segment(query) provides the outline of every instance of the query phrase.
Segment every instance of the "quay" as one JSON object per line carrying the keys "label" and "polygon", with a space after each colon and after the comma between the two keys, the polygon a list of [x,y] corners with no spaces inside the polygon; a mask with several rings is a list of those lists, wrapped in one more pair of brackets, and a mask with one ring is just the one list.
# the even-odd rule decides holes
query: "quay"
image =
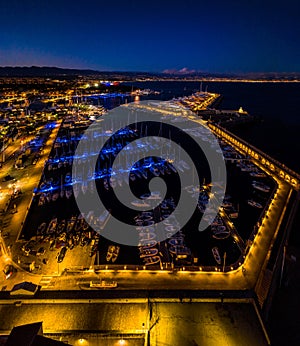
{"label": "quay", "polygon": [[213,133],[235,147],[238,151],[252,159],[255,163],[268,172],[273,176],[289,184],[293,189],[298,190],[300,189],[300,175],[287,167],[285,165],[274,159],[269,155],[235,135],[228,130],[216,124],[209,122],[207,122],[208,127],[212,130]]}

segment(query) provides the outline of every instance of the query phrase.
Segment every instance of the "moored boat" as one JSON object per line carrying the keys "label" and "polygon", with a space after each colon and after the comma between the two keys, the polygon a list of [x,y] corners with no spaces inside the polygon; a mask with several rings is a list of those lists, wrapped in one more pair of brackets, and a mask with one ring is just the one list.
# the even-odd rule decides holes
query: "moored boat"
{"label": "moored boat", "polygon": [[55,217],[53,217],[50,222],[47,229],[47,234],[51,234],[55,232],[57,225],[57,218]]}
{"label": "moored boat", "polygon": [[118,257],[120,249],[120,248],[119,246],[115,246],[115,247],[112,254],[112,259],[111,257],[112,262],[115,262]]}
{"label": "moored boat", "polygon": [[57,233],[60,234],[63,232],[64,232],[66,224],[66,220],[64,219],[62,220],[61,220],[57,227]]}
{"label": "moored boat", "polygon": [[254,171],[250,173],[250,176],[259,178],[263,178],[267,176],[266,175],[264,172],[260,171]]}
{"label": "moored boat", "polygon": [[221,257],[219,253],[218,247],[213,247],[212,249],[212,253],[214,257],[214,258],[218,264],[221,264]]}
{"label": "moored boat", "polygon": [[263,206],[259,203],[251,199],[246,202],[251,206],[258,208],[263,208]]}
{"label": "moored boat", "polygon": [[90,288],[116,288],[117,286],[117,282],[115,281],[100,280],[100,282],[90,281]]}
{"label": "moored boat", "polygon": [[254,181],[253,180],[252,185],[254,188],[264,192],[268,192],[270,191],[270,187],[262,183],[257,181]]}
{"label": "moored boat", "polygon": [[144,262],[146,266],[149,265],[151,265],[156,264],[160,262],[160,256],[155,255],[157,256],[146,257],[144,258]]}
{"label": "moored boat", "polygon": [[43,235],[45,233],[46,227],[47,226],[46,222],[42,222],[44,223],[40,224],[37,230],[37,235]]}
{"label": "moored boat", "polygon": [[85,284],[79,285],[80,289],[85,290],[102,289],[107,289],[116,288],[118,285],[116,281],[113,281],[100,279],[100,281],[90,281],[88,285],[83,285]]}

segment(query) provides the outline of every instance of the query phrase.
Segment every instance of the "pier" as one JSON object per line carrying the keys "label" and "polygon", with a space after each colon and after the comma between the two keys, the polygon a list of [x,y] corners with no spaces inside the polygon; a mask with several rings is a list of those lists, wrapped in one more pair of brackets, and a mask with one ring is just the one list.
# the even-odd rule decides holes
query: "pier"
{"label": "pier", "polygon": [[235,147],[236,150],[245,155],[249,156],[249,159],[251,159],[265,170],[271,173],[271,175],[276,177],[283,181],[287,182],[293,189],[298,190],[300,189],[300,175],[287,167],[283,164],[273,158],[259,149],[220,126],[211,122],[207,122],[208,127],[212,130],[214,134],[221,138],[229,144]]}

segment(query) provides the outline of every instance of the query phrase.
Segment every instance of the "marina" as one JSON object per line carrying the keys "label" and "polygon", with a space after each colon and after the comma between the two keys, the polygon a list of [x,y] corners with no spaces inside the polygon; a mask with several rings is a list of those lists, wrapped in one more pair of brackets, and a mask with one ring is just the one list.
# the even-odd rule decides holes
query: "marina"
{"label": "marina", "polygon": [[[92,265],[135,265],[151,267],[159,269],[164,266],[178,268],[183,266],[198,270],[199,266],[212,270],[217,263],[211,249],[218,247],[220,255],[227,254],[226,268],[234,266],[239,262],[248,239],[253,236],[253,230],[268,204],[276,186],[272,178],[261,174],[249,156],[245,156],[219,138],[219,145],[224,155],[228,173],[228,182],[225,197],[217,216],[205,232],[196,232],[196,226],[203,214],[206,221],[210,221],[210,210],[206,208],[210,195],[209,177],[205,174],[202,178],[203,183],[188,187],[182,192],[191,199],[198,198],[198,203],[193,218],[181,230],[175,216],[170,217],[176,206],[176,196],[169,195],[160,205],[156,212],[128,213],[126,221],[136,224],[140,246],[137,250],[127,246],[112,243],[102,237],[100,233],[110,228],[110,214],[119,204],[110,203],[110,212],[106,210],[100,213],[95,210],[86,210],[84,214],[80,213],[75,202],[76,196],[100,193],[102,197],[108,196],[112,188],[121,188],[129,184],[142,200],[132,200],[132,206],[152,209],[150,205],[160,198],[159,192],[145,193],[143,186],[154,177],[161,177],[170,183],[176,179],[177,173],[169,159],[148,158],[141,161],[130,169],[116,165],[117,169],[112,173],[111,162],[119,154],[126,155],[126,162],[140,152],[147,152],[147,148],[136,145],[134,141],[161,129],[156,130],[146,125],[139,127],[129,127],[115,134],[109,145],[104,148],[99,155],[95,172],[89,164],[89,158],[98,155],[96,149],[110,133],[107,129],[91,138],[91,143],[86,154],[79,158],[77,169],[81,170],[74,181],[70,173],[76,146],[83,132],[93,121],[86,116],[74,113],[65,119],[61,126],[49,157],[45,165],[40,183],[35,192],[30,211],[20,238],[28,241],[35,240],[53,249],[68,248],[71,256],[72,250],[77,247],[87,248],[87,252],[92,261]],[[155,222],[163,221],[167,240],[162,242],[156,240]],[[192,168],[183,160],[179,160],[178,169],[183,172],[188,171]],[[158,148],[158,142],[148,140],[148,148]],[[252,172],[259,175],[259,181],[254,181]],[[130,151],[121,150],[126,144]],[[252,198],[256,200],[255,204],[248,203]],[[174,110],[171,102],[170,113]],[[215,212],[214,203],[211,212]]]}

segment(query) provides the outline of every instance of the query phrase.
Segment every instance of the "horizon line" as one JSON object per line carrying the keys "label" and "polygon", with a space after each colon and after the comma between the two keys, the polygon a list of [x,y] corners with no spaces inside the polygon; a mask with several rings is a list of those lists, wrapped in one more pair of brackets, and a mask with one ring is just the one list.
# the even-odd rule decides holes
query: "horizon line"
{"label": "horizon line", "polygon": [[216,71],[212,72],[200,70],[194,70],[183,72],[179,69],[165,69],[162,71],[133,70],[129,70],[107,69],[103,70],[91,68],[75,67],[67,67],[44,65],[0,65],[0,69],[9,68],[40,68],[38,69],[46,68],[50,68],[70,70],[87,71],[102,73],[108,72],[113,73],[138,73],[157,74],[170,75],[185,76],[189,76],[201,74],[209,74],[214,75],[212,74],[226,75],[230,74],[235,75],[247,75],[254,74],[258,75],[267,74],[271,75],[272,74],[289,74],[291,75],[296,74],[300,74],[300,71],[293,71],[289,72],[285,71],[271,71],[263,72],[255,71],[245,72],[241,71],[237,72],[238,71],[232,71],[218,72]]}

